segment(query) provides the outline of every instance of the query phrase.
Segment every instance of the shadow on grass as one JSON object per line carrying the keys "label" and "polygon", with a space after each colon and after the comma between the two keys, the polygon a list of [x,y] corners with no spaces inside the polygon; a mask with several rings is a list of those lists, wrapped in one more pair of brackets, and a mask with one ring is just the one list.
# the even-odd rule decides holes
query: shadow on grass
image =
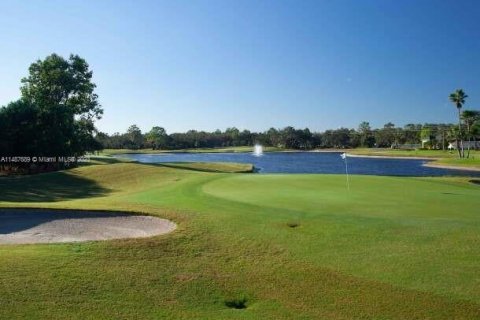
{"label": "shadow on grass", "polygon": [[63,172],[55,172],[28,176],[20,176],[4,177],[0,178],[0,201],[13,202],[52,202],[102,196],[108,194],[111,190],[100,186],[95,181]]}
{"label": "shadow on grass", "polygon": [[480,185],[480,179],[473,179],[468,182],[478,185]]}

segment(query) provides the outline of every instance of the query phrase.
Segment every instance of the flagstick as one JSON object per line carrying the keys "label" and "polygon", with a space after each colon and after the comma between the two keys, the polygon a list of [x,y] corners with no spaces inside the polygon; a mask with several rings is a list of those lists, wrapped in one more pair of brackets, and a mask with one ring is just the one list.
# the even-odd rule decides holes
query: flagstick
{"label": "flagstick", "polygon": [[347,160],[347,155],[345,152],[345,165],[347,180],[347,187],[348,191],[350,190],[349,181],[348,167]]}

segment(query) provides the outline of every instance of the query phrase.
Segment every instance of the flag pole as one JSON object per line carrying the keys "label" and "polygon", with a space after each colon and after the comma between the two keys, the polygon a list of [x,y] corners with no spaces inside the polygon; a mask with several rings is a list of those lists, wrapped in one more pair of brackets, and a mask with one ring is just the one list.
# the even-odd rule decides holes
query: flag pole
{"label": "flag pole", "polygon": [[340,155],[341,157],[345,162],[345,169],[347,181],[347,187],[348,191],[350,190],[349,177],[348,169],[347,154],[345,152]]}
{"label": "flag pole", "polygon": [[344,153],[345,155],[345,159],[344,157],[345,163],[345,167],[347,179],[347,187],[348,191],[350,190],[349,179],[348,167],[347,160],[347,155],[348,154]]}

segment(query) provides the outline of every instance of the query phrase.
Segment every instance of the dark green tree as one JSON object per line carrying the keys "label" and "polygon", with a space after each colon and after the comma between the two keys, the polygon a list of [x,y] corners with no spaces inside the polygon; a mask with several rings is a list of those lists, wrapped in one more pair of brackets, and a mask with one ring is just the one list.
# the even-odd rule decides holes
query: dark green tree
{"label": "dark green tree", "polygon": [[381,129],[375,130],[375,140],[377,144],[378,147],[391,147],[396,145],[395,129],[395,125],[390,122],[386,124]]}
{"label": "dark green tree", "polygon": [[22,79],[21,91],[23,100],[34,106],[38,109],[36,128],[38,136],[37,147],[37,155],[56,156],[79,156],[92,149],[94,143],[92,137],[95,128],[93,124],[96,119],[100,119],[103,111],[98,101],[98,96],[94,93],[95,85],[92,81],[92,72],[85,60],[76,55],[71,55],[68,61],[55,53],[42,60],[38,60],[29,67],[29,76]]}
{"label": "dark green tree", "polygon": [[144,138],[141,131],[138,126],[134,124],[130,126],[127,130],[127,136],[129,144],[128,148],[133,149],[139,149],[143,147],[144,142]]}
{"label": "dark green tree", "polygon": [[98,101],[98,96],[94,91],[96,86],[92,81],[93,72],[89,70],[89,66],[85,60],[76,55],[71,55],[68,60],[56,54],[52,54],[43,60],[38,60],[29,67],[29,76],[20,81],[24,84],[21,88],[22,98],[39,107],[42,112],[48,112],[52,107],[59,106],[65,107],[69,114],[75,116],[88,119],[100,119],[103,111]]}
{"label": "dark green tree", "polygon": [[149,145],[152,149],[163,149],[167,147],[168,140],[168,136],[164,128],[158,126],[154,126],[146,135],[146,140]]}
{"label": "dark green tree", "polygon": [[358,131],[360,135],[360,140],[361,146],[366,147],[371,147],[375,144],[375,140],[372,134],[371,128],[369,122],[365,121],[361,122],[359,126]]}
{"label": "dark green tree", "polygon": [[20,100],[9,103],[7,106],[0,109],[0,144],[1,156],[32,156],[36,151],[39,136],[37,131],[38,109],[36,107],[24,100]]}
{"label": "dark green tree", "polygon": [[[98,101],[98,97],[94,91],[96,86],[92,81],[92,72],[85,60],[76,55],[71,55],[67,60],[53,53],[44,59],[34,62],[29,68],[29,75],[21,80],[21,99],[6,106],[1,109],[2,133],[2,142],[0,143],[2,154],[8,153],[15,156],[35,156],[64,157],[79,156],[101,147],[93,137],[95,130],[94,121],[100,118],[103,111]],[[56,168],[63,167],[57,163]],[[31,169],[30,163],[28,169]]]}

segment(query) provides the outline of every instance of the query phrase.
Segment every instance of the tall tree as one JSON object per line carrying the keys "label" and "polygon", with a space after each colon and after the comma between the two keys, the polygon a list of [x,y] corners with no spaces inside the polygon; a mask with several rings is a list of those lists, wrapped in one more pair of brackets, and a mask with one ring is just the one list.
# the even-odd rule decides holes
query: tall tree
{"label": "tall tree", "polygon": [[375,142],[371,133],[371,128],[369,122],[365,121],[361,122],[358,128],[358,129],[360,136],[360,140],[361,146],[366,147],[371,147],[373,146]]}
{"label": "tall tree", "polygon": [[153,149],[158,149],[167,148],[168,136],[164,128],[158,126],[154,126],[146,135],[146,138],[147,142],[151,147]]}
{"label": "tall tree", "polygon": [[144,139],[141,131],[138,126],[134,124],[130,126],[127,130],[127,134],[129,145],[128,147],[132,149],[139,149],[143,147],[143,145]]}
{"label": "tall tree", "polygon": [[422,148],[425,148],[427,143],[429,147],[432,147],[431,137],[432,135],[432,131],[430,127],[428,126],[424,126],[421,130],[420,137],[421,135]]}
{"label": "tall tree", "polygon": [[457,89],[456,91],[450,94],[449,98],[452,103],[454,103],[457,109],[458,113],[458,136],[456,140],[457,140],[457,147],[459,155],[460,158],[464,157],[464,153],[462,133],[461,122],[461,110],[462,108],[465,103],[465,99],[468,97],[462,89]]}
{"label": "tall tree", "polygon": [[23,100],[39,109],[36,124],[36,129],[39,136],[37,148],[38,155],[55,156],[78,156],[91,149],[93,143],[94,121],[101,118],[103,111],[98,101],[98,96],[94,91],[96,86],[92,81],[93,74],[85,60],[76,55],[71,55],[68,60],[56,54],[52,54],[43,60],[39,60],[29,66],[29,75],[21,80],[22,84],[21,91]]}
{"label": "tall tree", "polygon": [[[1,140],[0,144],[2,153],[8,153],[14,156],[31,156],[66,157],[83,155],[87,151],[92,151],[102,147],[93,137],[95,130],[94,121],[100,118],[103,111],[98,101],[98,97],[94,91],[96,86],[92,81],[92,72],[85,60],[76,55],[71,55],[67,60],[53,53],[43,60],[39,60],[31,64],[28,76],[22,79],[21,94],[21,99],[0,109],[0,119],[2,123],[0,130]],[[18,169],[39,171],[63,167],[64,164],[50,163],[43,165],[39,163],[34,166],[28,163],[10,165],[14,171]]]}
{"label": "tall tree", "polygon": [[375,130],[375,140],[378,147],[393,147],[396,145],[395,142],[395,126],[392,122],[387,122],[381,129]]}

